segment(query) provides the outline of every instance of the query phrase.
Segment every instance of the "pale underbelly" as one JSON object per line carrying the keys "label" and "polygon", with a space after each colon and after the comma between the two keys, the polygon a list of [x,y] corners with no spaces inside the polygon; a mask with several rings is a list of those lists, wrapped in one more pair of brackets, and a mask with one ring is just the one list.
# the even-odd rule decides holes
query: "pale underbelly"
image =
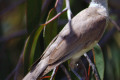
{"label": "pale underbelly", "polygon": [[92,49],[98,42],[96,40],[95,42],[90,45],[90,46],[85,49],[81,50],[76,53],[74,53],[76,54],[72,56],[72,59],[78,59],[85,53]]}

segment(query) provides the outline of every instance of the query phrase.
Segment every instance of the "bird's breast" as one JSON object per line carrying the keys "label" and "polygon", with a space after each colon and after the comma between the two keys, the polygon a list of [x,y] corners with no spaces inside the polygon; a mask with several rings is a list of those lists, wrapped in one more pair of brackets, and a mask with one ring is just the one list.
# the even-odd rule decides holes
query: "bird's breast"
{"label": "bird's breast", "polygon": [[81,49],[78,50],[72,58],[73,60],[77,60],[78,59],[85,53],[92,49],[98,42],[99,41],[96,41],[90,44],[90,45],[85,48],[81,50]]}

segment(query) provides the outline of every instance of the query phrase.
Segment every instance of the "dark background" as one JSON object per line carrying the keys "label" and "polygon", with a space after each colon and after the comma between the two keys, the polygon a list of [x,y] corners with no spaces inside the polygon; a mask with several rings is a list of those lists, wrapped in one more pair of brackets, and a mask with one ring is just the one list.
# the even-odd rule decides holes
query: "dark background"
{"label": "dark background", "polygon": [[[27,23],[26,22],[27,0],[0,0],[0,80],[3,80],[7,78],[15,68],[18,62],[20,54],[22,53],[24,47],[25,41],[27,38],[29,34],[28,29],[26,25]],[[110,22],[109,23],[104,35],[99,43],[101,44],[102,49],[104,57],[105,65],[105,71],[104,80],[120,80],[120,34],[119,32],[114,25]],[[120,1],[118,0],[109,0],[109,13],[111,18],[119,25],[120,25]],[[71,0],[70,5],[71,3],[71,9],[74,17],[74,15],[75,15],[82,10],[88,7],[89,3],[88,4],[89,0]],[[67,17],[65,20],[64,16],[66,16],[65,14],[60,17],[57,29],[57,33],[59,32],[66,23],[67,21]],[[55,0],[51,0],[49,5],[48,6],[44,11],[46,18],[49,11],[53,6],[54,8]],[[47,44],[43,45],[41,44],[44,42],[40,41],[40,43],[42,46],[40,50],[41,54],[43,52]],[[44,17],[39,24],[44,23],[46,19],[45,17]],[[20,79],[23,77],[24,73],[21,73]],[[44,3],[45,0],[43,0]]]}

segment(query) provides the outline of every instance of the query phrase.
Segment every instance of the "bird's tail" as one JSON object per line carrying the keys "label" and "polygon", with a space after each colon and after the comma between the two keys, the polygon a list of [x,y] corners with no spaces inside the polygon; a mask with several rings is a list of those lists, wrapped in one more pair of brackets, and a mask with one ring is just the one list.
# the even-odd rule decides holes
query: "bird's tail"
{"label": "bird's tail", "polygon": [[42,75],[48,66],[48,58],[46,58],[42,60],[35,65],[34,68],[32,68],[28,74],[22,79],[24,80],[36,80],[40,74],[41,75]]}

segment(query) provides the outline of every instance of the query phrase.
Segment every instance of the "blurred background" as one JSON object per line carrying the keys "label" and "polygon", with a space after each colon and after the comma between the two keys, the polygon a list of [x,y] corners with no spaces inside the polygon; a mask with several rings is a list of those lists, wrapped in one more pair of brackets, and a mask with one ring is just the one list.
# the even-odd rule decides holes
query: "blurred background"
{"label": "blurred background", "polygon": [[[14,70],[19,60],[19,58],[22,52],[27,38],[31,33],[35,26],[34,25],[35,24],[38,26],[43,23],[45,23],[47,15],[51,8],[53,8],[56,1],[57,0],[50,0],[47,2],[48,0],[40,0],[37,2],[41,2],[43,3],[33,3],[31,2],[35,0],[28,0],[0,0],[0,80],[3,80],[8,79],[9,75],[10,77],[13,71],[14,73]],[[102,49],[104,57],[105,65],[105,71],[104,80],[120,80],[120,34],[119,30],[120,28],[117,29],[110,21],[108,25],[108,26],[102,38],[99,43]],[[64,26],[67,22],[67,19],[66,14],[60,16],[57,24],[56,28],[48,28],[51,30],[57,30],[52,33],[52,35],[49,31],[48,35],[49,34],[48,36],[52,36],[51,38],[43,39],[40,34],[39,43],[41,45],[42,45],[39,50],[40,53],[42,53],[46,47],[49,43],[49,42]],[[109,10],[110,18],[114,21],[119,25],[120,25],[120,0],[108,0],[109,4]],[[89,0],[70,0],[71,8],[74,17],[78,12],[88,7],[89,3]],[[29,20],[33,18],[28,18],[35,15],[29,15],[34,13],[36,15],[38,22],[38,23],[33,22],[34,24]],[[19,75],[21,77],[16,79],[19,80],[24,77],[24,73],[20,73]],[[37,10],[38,11],[41,10],[41,14],[36,14]],[[34,10],[33,12],[29,12],[31,11],[28,9],[32,9],[33,6]],[[60,11],[64,6],[63,7],[59,7],[58,11]],[[63,5],[65,5],[65,2],[62,0],[60,1],[63,1]],[[32,6],[28,4],[30,4],[35,4]],[[48,41],[44,44],[45,40]],[[31,26],[32,25],[33,28],[30,28]],[[46,31],[46,36],[47,34],[47,29]],[[16,78],[13,78],[10,80],[14,79]],[[35,57],[38,58],[39,56]],[[38,5],[39,4],[39,6],[35,6]],[[14,75],[11,76],[14,77]],[[31,8],[28,7],[30,6]],[[40,16],[40,21],[39,19]]]}

